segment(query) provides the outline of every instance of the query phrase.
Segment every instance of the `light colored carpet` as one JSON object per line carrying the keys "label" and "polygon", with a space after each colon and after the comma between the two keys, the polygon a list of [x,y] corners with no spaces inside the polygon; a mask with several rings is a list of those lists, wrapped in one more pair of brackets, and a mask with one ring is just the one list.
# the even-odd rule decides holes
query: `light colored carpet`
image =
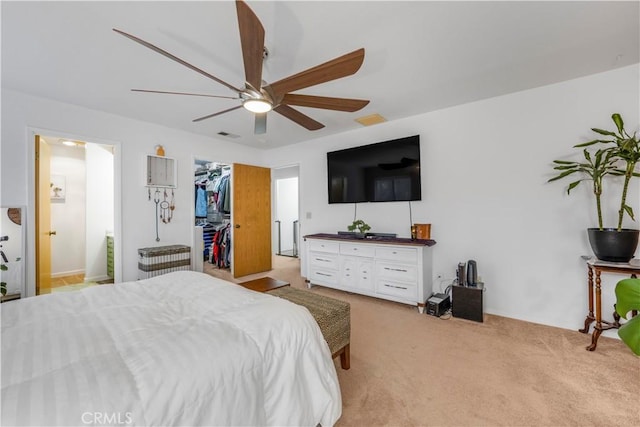
{"label": "light colored carpet", "polygon": [[[343,414],[336,426],[640,426],[640,362],[620,340],[600,336],[596,352],[585,351],[591,335],[485,314],[485,323],[480,323],[454,318],[444,320],[418,313],[414,307],[315,286],[312,291],[351,303],[351,370],[341,370],[337,359],[336,366],[342,390]],[[297,259],[275,256],[273,271],[233,280],[228,272],[206,269],[210,274],[237,282],[264,276],[288,281],[295,287],[305,288]],[[582,326],[583,319],[576,319],[576,329]]]}
{"label": "light colored carpet", "polygon": [[53,287],[52,286],[51,291],[52,293],[59,292],[68,292],[75,291],[89,287],[95,286],[99,284],[95,282],[83,282],[85,283],[80,283],[76,284]]}

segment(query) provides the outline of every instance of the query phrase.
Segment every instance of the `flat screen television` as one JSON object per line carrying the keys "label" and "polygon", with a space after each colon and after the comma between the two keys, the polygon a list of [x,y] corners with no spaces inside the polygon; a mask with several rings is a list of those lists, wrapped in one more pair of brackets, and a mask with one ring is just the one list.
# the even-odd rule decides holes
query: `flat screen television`
{"label": "flat screen television", "polygon": [[420,149],[420,139],[418,135],[386,141],[327,153],[328,177],[328,203],[347,203],[405,201],[421,200]]}

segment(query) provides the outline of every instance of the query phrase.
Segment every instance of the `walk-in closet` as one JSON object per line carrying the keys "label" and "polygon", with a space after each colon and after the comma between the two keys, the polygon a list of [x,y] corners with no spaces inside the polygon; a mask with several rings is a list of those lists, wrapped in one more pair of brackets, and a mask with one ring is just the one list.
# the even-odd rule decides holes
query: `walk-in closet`
{"label": "walk-in closet", "polygon": [[199,271],[204,271],[204,263],[208,263],[217,268],[226,269],[230,268],[232,256],[231,247],[231,197],[231,165],[215,162],[200,160],[196,160],[194,167],[194,191],[195,211],[194,228],[196,247],[196,260],[194,266]]}

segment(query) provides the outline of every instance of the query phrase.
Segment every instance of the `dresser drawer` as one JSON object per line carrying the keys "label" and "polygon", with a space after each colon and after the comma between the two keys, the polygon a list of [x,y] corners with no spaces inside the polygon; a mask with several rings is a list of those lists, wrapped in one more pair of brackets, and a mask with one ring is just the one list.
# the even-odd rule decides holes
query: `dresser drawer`
{"label": "dresser drawer", "polygon": [[314,240],[308,240],[308,246],[310,251],[322,252],[335,253],[339,253],[339,243],[337,242],[326,241]]}
{"label": "dresser drawer", "polygon": [[378,262],[376,265],[376,276],[378,277],[395,280],[413,283],[417,282],[418,275],[417,272],[417,266],[413,265],[395,264]]}
{"label": "dresser drawer", "polygon": [[372,260],[355,257],[343,257],[341,260],[341,268],[340,270],[341,276],[340,284],[345,286],[352,287],[363,288],[373,290],[374,266]]}
{"label": "dresser drawer", "polygon": [[417,263],[417,248],[378,247],[377,246],[375,253],[376,258],[389,260],[394,261],[398,261],[410,263]]}
{"label": "dresser drawer", "polygon": [[338,256],[326,253],[321,253],[311,252],[309,262],[311,266],[314,266],[322,268],[332,269],[339,270]]}
{"label": "dresser drawer", "polygon": [[312,283],[325,284],[330,284],[334,285],[338,284],[338,271],[332,270],[328,270],[320,268],[312,267],[309,272],[308,278]]}
{"label": "dresser drawer", "polygon": [[388,295],[401,298],[412,301],[416,301],[417,295],[417,287],[414,285],[403,283],[382,279],[378,279],[376,283],[376,292],[381,294]]}
{"label": "dresser drawer", "polygon": [[346,243],[340,243],[340,254],[343,255],[357,256],[373,258],[375,255],[375,248],[371,245],[362,245]]}

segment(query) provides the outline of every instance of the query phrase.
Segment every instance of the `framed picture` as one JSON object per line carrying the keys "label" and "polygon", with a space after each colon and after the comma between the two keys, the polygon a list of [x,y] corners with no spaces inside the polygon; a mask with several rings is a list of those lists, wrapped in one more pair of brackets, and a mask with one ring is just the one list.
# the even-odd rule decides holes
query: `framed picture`
{"label": "framed picture", "polygon": [[51,201],[64,202],[66,194],[66,177],[61,175],[50,175],[50,195]]}

